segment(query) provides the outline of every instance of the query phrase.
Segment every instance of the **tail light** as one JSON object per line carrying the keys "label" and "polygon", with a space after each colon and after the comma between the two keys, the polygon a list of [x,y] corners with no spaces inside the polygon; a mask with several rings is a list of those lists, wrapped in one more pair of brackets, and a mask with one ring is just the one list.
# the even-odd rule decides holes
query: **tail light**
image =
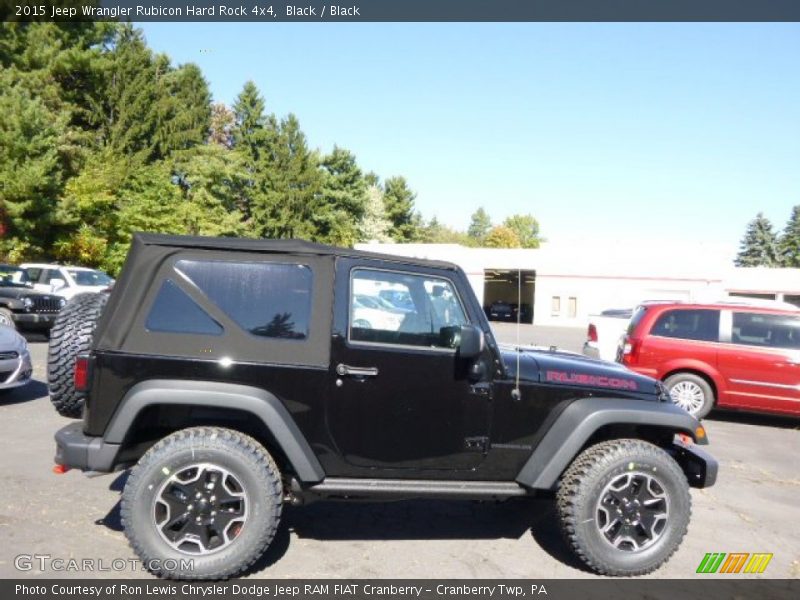
{"label": "tail light", "polygon": [[641,340],[636,339],[629,336],[625,336],[622,342],[621,363],[627,366],[635,365],[638,361],[638,357],[641,344]]}
{"label": "tail light", "polygon": [[596,327],[594,324],[590,323],[588,327],[587,335],[588,341],[593,342],[598,342],[598,336]]}
{"label": "tail light", "polygon": [[74,385],[77,392],[84,392],[87,390],[89,381],[89,357],[85,355],[79,355],[76,359],[74,369]]}

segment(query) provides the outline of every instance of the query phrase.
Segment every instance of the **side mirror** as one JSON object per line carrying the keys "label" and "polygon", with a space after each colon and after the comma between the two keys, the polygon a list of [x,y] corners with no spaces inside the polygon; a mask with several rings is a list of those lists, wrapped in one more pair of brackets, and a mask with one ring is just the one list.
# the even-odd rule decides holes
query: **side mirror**
{"label": "side mirror", "polygon": [[51,288],[53,292],[60,290],[66,286],[65,280],[58,278],[54,278],[50,280]]}
{"label": "side mirror", "polygon": [[460,332],[460,340],[458,348],[458,353],[460,357],[469,359],[476,358],[483,352],[485,340],[483,331],[477,325],[462,325]]}

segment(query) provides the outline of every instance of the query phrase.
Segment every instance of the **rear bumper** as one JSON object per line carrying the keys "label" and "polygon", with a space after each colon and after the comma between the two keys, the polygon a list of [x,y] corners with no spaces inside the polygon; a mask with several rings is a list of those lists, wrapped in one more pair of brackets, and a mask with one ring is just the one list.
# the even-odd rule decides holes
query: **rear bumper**
{"label": "rear bumper", "polygon": [[687,444],[677,439],[673,445],[673,456],[682,468],[687,477],[688,482],[692,487],[701,488],[710,487],[716,482],[718,471],[718,462],[707,452],[699,447],[695,444]]}
{"label": "rear bumper", "polygon": [[62,428],[55,434],[56,448],[55,463],[65,467],[79,469],[84,471],[111,472],[114,467],[115,461],[120,445],[105,443],[101,437],[88,436],[83,433],[81,422],[75,422]]}

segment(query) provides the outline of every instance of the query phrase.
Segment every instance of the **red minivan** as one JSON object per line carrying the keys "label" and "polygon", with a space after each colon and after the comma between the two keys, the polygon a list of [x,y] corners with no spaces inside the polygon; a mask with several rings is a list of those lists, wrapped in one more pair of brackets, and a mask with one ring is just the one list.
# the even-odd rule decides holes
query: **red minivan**
{"label": "red minivan", "polygon": [[662,303],[643,304],[635,310],[623,342],[618,351],[617,360],[636,372],[663,380],[675,402],[698,418],[702,418],[714,407],[793,415],[800,415],[800,310],[759,307],[731,302],[711,304]]}

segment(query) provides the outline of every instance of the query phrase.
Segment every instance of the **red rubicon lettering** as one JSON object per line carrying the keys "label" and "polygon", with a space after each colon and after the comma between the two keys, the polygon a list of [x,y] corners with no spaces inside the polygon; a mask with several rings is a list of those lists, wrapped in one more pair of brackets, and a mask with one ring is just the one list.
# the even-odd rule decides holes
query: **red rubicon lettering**
{"label": "red rubicon lettering", "polygon": [[619,389],[638,390],[637,385],[635,381],[628,379],[589,375],[588,374],[548,370],[545,375],[547,381],[563,383],[573,383],[583,385],[592,385],[600,387]]}

